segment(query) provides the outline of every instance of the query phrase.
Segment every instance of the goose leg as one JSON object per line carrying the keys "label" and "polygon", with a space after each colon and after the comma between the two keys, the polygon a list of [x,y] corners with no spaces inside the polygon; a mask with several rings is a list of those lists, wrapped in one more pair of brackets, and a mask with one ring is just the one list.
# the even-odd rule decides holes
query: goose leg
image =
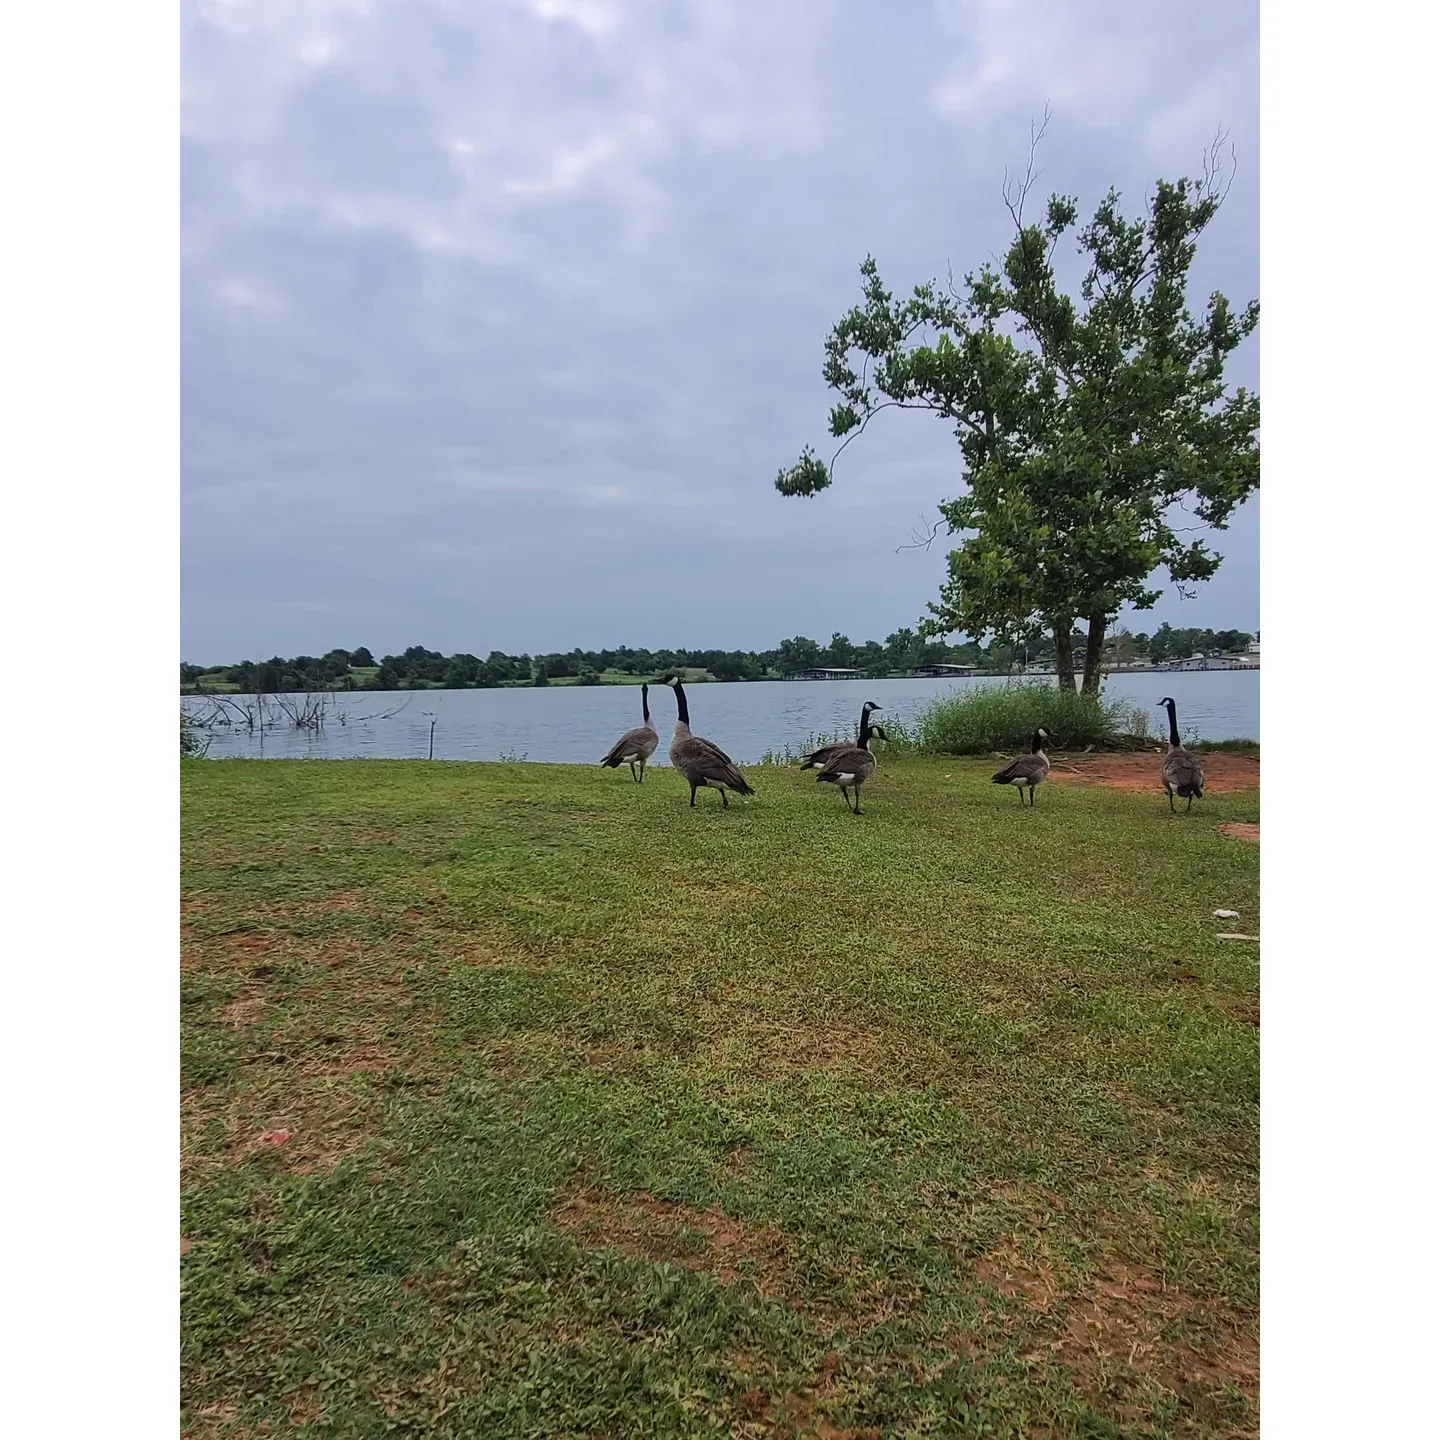
{"label": "goose leg", "polygon": [[690,800],[689,804],[691,809],[695,807],[695,796],[698,787],[692,783],[691,787]]}
{"label": "goose leg", "polygon": [[848,809],[851,808],[850,796],[847,788],[841,785],[840,789]]}
{"label": "goose leg", "polygon": [[1171,814],[1175,813],[1174,800],[1174,796],[1173,791],[1166,790],[1169,799],[1169,803]]}
{"label": "goose leg", "polygon": [[722,786],[718,789],[721,796],[723,808],[728,808],[728,800],[725,788]]}
{"label": "goose leg", "polygon": [[629,764],[629,766],[632,776],[632,781],[636,781],[637,779],[635,764],[632,760]]}
{"label": "goose leg", "polygon": [[1025,802],[1024,791],[1024,787],[1021,785],[1016,785],[1015,790],[1016,788],[1017,797],[1022,807],[1023,807]]}
{"label": "goose leg", "polygon": [[853,813],[859,816],[862,812],[861,807],[861,790],[859,786],[855,786],[855,800]]}
{"label": "goose leg", "polygon": [[1189,814],[1193,803],[1193,795],[1187,798],[1186,814]]}
{"label": "goose leg", "polygon": [[1032,785],[1028,787],[1030,809],[1035,807],[1035,787]]}
{"label": "goose leg", "polygon": [[643,783],[645,767],[645,760],[642,758],[639,763],[639,782]]}

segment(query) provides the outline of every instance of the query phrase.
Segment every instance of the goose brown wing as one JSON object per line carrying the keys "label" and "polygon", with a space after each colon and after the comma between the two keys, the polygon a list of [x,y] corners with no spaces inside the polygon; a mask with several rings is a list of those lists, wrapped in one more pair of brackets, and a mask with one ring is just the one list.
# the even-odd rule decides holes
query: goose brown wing
{"label": "goose brown wing", "polygon": [[738,793],[747,795],[753,793],[748,783],[730,758],[714,744],[697,737],[697,749],[694,760],[690,763],[694,773],[714,782],[721,782]]}
{"label": "goose brown wing", "polygon": [[838,782],[841,775],[851,775],[862,782],[873,772],[874,758],[867,750],[857,746],[845,746],[838,749],[817,776],[817,781]]}
{"label": "goose brown wing", "polygon": [[713,744],[698,737],[690,736],[672,744],[670,754],[672,762],[691,782],[721,783],[741,794],[753,793],[733,761]]}
{"label": "goose brown wing", "polygon": [[600,762],[603,765],[618,765],[624,756],[643,749],[648,744],[653,749],[658,737],[653,728],[642,727],[634,728],[623,735]]}
{"label": "goose brown wing", "polygon": [[715,757],[725,765],[734,768],[734,761],[714,743],[700,737],[693,737],[695,744],[701,747]]}
{"label": "goose brown wing", "polygon": [[1168,754],[1162,766],[1162,777],[1178,791],[1192,790],[1198,795],[1203,788],[1203,768],[1195,757],[1186,751],[1179,751]]}
{"label": "goose brown wing", "polygon": [[1037,755],[1028,755],[1019,758],[1003,769],[992,776],[993,783],[1011,783],[1017,780],[1041,776],[1049,767],[1043,764]]}

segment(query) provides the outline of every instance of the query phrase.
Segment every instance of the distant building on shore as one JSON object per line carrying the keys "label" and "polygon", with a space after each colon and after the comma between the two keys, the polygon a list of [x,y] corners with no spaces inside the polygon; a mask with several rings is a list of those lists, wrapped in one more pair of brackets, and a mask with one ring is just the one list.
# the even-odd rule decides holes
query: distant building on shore
{"label": "distant building on shore", "polygon": [[782,677],[788,680],[846,680],[862,678],[867,672],[856,668],[838,667],[813,667]]}
{"label": "distant building on shore", "polygon": [[977,673],[977,666],[946,663],[939,663],[919,667],[911,672],[911,676],[937,678],[955,676],[970,676]]}

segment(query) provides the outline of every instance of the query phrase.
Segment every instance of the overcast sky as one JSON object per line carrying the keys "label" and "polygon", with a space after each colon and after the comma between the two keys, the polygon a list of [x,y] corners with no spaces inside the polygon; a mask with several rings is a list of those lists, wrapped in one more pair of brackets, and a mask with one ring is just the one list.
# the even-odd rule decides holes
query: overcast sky
{"label": "overcast sky", "polygon": [[[1025,161],[1030,116],[1052,103],[1040,188],[1077,194],[1085,211],[1114,183],[1135,208],[1156,177],[1193,173],[1218,124],[1228,127],[1240,168],[1226,207],[1203,239],[1194,274],[1197,299],[1220,287],[1238,304],[1258,294],[1258,14],[1254,3],[789,0],[782,4],[573,0],[193,0],[183,10],[183,658],[200,664],[351,646],[521,652],[618,645],[766,648],[787,635],[878,637],[917,620],[943,578],[944,550],[896,552],[959,486],[958,450],[944,422],[918,413],[884,415],[844,456],[833,488],[812,501],[780,497],[773,476],[808,441],[829,456],[821,342],[858,293],[858,264],[870,251],[892,289],[974,266],[1006,244],[1002,171]],[[1227,563],[1193,601],[1168,596],[1131,626],[1258,624],[1258,506],[1251,502],[1220,541]],[[1235,357],[1233,380],[1257,384],[1258,340]]]}

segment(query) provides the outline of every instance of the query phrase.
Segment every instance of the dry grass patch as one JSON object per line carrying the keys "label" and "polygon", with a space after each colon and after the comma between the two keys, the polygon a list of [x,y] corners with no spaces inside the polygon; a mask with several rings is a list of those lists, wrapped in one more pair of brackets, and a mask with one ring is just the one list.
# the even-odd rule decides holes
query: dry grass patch
{"label": "dry grass patch", "polygon": [[1217,832],[1228,837],[1241,839],[1258,844],[1260,839],[1260,827],[1259,823],[1241,822],[1226,822],[1216,826]]}
{"label": "dry grass patch", "polygon": [[778,1231],[769,1226],[759,1226],[735,1219],[716,1206],[700,1210],[657,1198],[644,1191],[622,1200],[588,1188],[566,1198],[555,1213],[558,1224],[604,1247],[629,1255],[714,1274],[722,1283],[731,1284],[749,1272],[764,1295],[775,1294],[783,1268],[784,1246]]}
{"label": "dry grass patch", "polygon": [[808,1385],[773,1396],[757,1386],[749,1389],[740,1397],[737,1407],[742,1418],[734,1434],[746,1437],[782,1437],[789,1440],[806,1437],[810,1440],[881,1440],[881,1431],[868,1429],[860,1430],[838,1426],[820,1410],[839,1392],[836,1377],[840,1357],[830,1351],[824,1358]]}
{"label": "dry grass patch", "polygon": [[1055,1304],[1061,1293],[1053,1265],[1047,1255],[1024,1256],[1012,1245],[1006,1244],[977,1259],[973,1266],[976,1275],[982,1282],[1010,1298],[1022,1300],[1031,1310],[1046,1311]]}
{"label": "dry grass patch", "polygon": [[357,1153],[373,1136],[373,1130],[363,1122],[363,1112],[369,1108],[350,1087],[333,1083],[335,1077],[353,1072],[338,1067],[332,1071],[291,1075],[284,1086],[275,1086],[265,1097],[263,1110],[254,1105],[255,1097],[243,1108],[235,1107],[221,1117],[223,1155],[231,1166],[243,1165],[261,1154],[274,1154],[285,1168],[300,1174],[327,1173],[348,1156]]}
{"label": "dry grass patch", "polygon": [[1225,1003],[1224,1009],[1238,1021],[1243,1024],[1256,1028],[1260,1027],[1260,1006],[1258,1002],[1242,1001],[1238,1000]]}
{"label": "dry grass patch", "polygon": [[707,1059],[725,1071],[738,1071],[756,1079],[774,1079],[792,1071],[809,1069],[877,1071],[889,1057],[882,1037],[874,1031],[852,1025],[799,1020],[789,1023],[742,1014],[709,1042]]}
{"label": "dry grass patch", "polygon": [[336,1077],[365,1072],[389,1070],[395,1063],[393,1057],[385,1051],[377,1047],[364,1047],[341,1059],[308,1061],[303,1065],[301,1073],[309,1076],[326,1077]]}
{"label": "dry grass patch", "polygon": [[[1168,1287],[1149,1269],[1112,1258],[1086,1294],[1068,1304],[1064,1332],[1052,1348],[1079,1377],[1093,1377],[1120,1364],[1154,1375],[1169,1387],[1233,1385],[1254,1402],[1258,1397],[1259,1359],[1257,1339],[1241,1330],[1236,1321],[1219,1306],[1208,1305],[1176,1287]],[[1182,1320],[1199,1320],[1216,1333],[1215,1343],[1202,1350],[1187,1342],[1170,1340],[1166,1333]]]}
{"label": "dry grass patch", "polygon": [[259,1017],[266,1003],[263,991],[257,987],[252,987],[222,1008],[219,1013],[220,1018],[227,1023],[238,1028],[253,1024]]}
{"label": "dry grass patch", "polygon": [[[1071,1293],[1043,1250],[1027,1257],[1009,1242],[974,1261],[975,1274],[983,1283],[1040,1316],[1049,1317],[1060,1327],[1048,1344],[1024,1357],[1033,1363],[1050,1355],[1065,1365],[1079,1388],[1097,1398],[1124,1371],[1144,1376],[1176,1392],[1192,1391],[1201,1397],[1227,1385],[1237,1389],[1253,1409],[1258,1403],[1259,1361],[1257,1340],[1224,1304],[1205,1302],[1164,1281],[1148,1268],[1112,1256],[1105,1258],[1097,1274]],[[1198,1176],[1184,1187],[1198,1199],[1212,1194],[1218,1187],[1212,1177]],[[1204,1342],[1192,1338],[1203,1331]]]}
{"label": "dry grass patch", "polygon": [[357,909],[362,903],[362,898],[358,892],[353,890],[337,891],[316,904],[314,908],[332,911]]}

